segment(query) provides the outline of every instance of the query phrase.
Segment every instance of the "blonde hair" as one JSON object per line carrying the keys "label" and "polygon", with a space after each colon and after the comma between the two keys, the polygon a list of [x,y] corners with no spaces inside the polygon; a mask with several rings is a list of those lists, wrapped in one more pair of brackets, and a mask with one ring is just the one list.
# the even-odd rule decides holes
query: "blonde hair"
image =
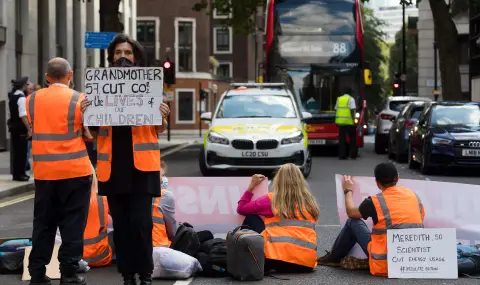
{"label": "blonde hair", "polygon": [[307,219],[306,213],[303,211],[307,211],[315,220],[318,220],[319,212],[319,208],[315,199],[309,190],[308,185],[300,169],[294,164],[289,163],[282,166],[278,171],[272,183],[273,188],[272,207],[273,213],[280,216],[281,218],[292,219],[298,218],[299,213],[303,219]]}

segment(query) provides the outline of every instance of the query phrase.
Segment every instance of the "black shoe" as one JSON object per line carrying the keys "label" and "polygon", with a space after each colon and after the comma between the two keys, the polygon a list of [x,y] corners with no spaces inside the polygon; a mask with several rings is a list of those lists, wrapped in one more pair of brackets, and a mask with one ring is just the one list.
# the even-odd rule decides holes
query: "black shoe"
{"label": "black shoe", "polygon": [[64,277],[62,276],[60,281],[60,285],[85,285],[87,284],[84,278],[84,277],[75,276],[69,277]]}
{"label": "black shoe", "polygon": [[135,274],[123,274],[124,284],[125,285],[137,285],[136,278]]}
{"label": "black shoe", "polygon": [[21,175],[19,176],[15,176],[13,177],[13,181],[16,181],[25,182],[29,181],[30,177],[31,176],[25,175]]}
{"label": "black shoe", "polygon": [[151,274],[147,274],[143,275],[139,275],[141,276],[139,278],[141,282],[140,285],[151,285],[152,283],[152,279]]}
{"label": "black shoe", "polygon": [[45,276],[41,278],[32,278],[29,284],[32,285],[50,285],[52,284],[50,278],[46,276]]}

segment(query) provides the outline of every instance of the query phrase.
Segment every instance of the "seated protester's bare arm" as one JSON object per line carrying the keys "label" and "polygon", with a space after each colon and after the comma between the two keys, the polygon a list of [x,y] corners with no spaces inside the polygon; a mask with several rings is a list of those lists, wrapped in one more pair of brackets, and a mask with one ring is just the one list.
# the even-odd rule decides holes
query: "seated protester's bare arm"
{"label": "seated protester's bare arm", "polygon": [[173,194],[169,191],[165,191],[160,200],[160,202],[159,206],[160,210],[163,214],[165,222],[166,229],[169,240],[173,240],[175,236],[177,229],[177,225],[175,211],[175,200]]}
{"label": "seated protester's bare arm", "polygon": [[356,219],[363,219],[365,220],[371,217],[375,225],[377,222],[377,216],[375,208],[373,203],[370,197],[366,199],[357,207],[354,203],[353,196],[353,192],[355,188],[353,180],[351,176],[344,176],[342,179],[342,186],[345,196],[345,204],[346,212],[349,218]]}

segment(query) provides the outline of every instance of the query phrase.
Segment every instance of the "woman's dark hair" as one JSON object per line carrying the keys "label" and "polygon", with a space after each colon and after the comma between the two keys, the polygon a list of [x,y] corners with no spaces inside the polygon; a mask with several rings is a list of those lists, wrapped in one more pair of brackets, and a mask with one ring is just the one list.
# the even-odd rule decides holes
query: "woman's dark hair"
{"label": "woman's dark hair", "polygon": [[146,58],[144,50],[142,46],[136,41],[127,35],[123,34],[119,34],[111,41],[108,47],[107,52],[108,54],[107,59],[110,65],[114,64],[113,63],[114,58],[115,50],[118,44],[127,43],[129,43],[132,47],[133,52],[136,63],[135,61],[134,65],[141,66],[145,66]]}

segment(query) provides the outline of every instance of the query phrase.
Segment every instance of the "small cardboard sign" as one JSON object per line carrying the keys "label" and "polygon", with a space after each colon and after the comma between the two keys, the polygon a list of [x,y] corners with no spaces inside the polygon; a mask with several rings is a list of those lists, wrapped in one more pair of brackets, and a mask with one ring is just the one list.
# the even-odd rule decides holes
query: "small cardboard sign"
{"label": "small cardboard sign", "polygon": [[160,105],[163,101],[163,68],[159,67],[149,67],[147,68],[141,67],[123,68],[87,68],[85,72],[85,96],[89,103],[89,107],[86,109],[84,117],[84,125],[89,126],[135,126],[158,125],[162,125],[162,117],[159,109]]}
{"label": "small cardboard sign", "polygon": [[[59,249],[60,245],[55,243],[54,248],[50,262],[46,267],[46,274],[49,278],[53,280],[60,279],[61,276],[59,267],[58,254]],[[25,247],[25,254],[23,264],[24,268],[23,269],[22,281],[29,281],[31,278],[28,268],[29,262],[29,256],[32,249],[31,245],[30,247]]]}
{"label": "small cardboard sign", "polygon": [[417,279],[458,279],[457,255],[456,244],[456,229],[452,228],[436,229],[415,228],[414,229],[387,230],[388,266],[388,277],[404,279],[406,278]]}

